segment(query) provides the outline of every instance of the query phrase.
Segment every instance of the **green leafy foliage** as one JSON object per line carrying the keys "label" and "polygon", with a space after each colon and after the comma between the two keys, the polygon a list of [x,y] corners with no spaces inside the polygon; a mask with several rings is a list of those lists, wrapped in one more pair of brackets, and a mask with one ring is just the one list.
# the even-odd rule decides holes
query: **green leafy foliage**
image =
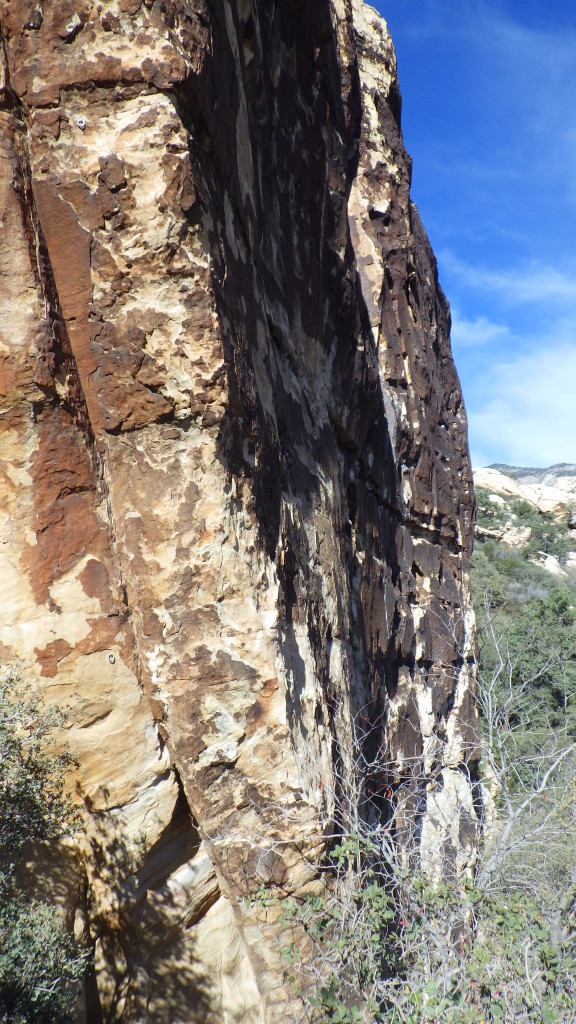
{"label": "green leafy foliage", "polygon": [[2,813],[0,819],[0,848],[19,850],[26,841],[45,841],[59,838],[72,828],[74,814],[72,806],[64,794],[67,775],[75,761],[67,751],[51,752],[49,745],[51,732],[64,721],[61,712],[54,708],[44,708],[37,695],[21,688],[15,697],[15,688],[20,684],[12,674],[8,674],[0,687],[0,802]]}
{"label": "green leafy foliage", "polygon": [[[524,501],[509,502],[504,511],[499,505],[491,506],[486,494],[478,491],[479,523],[508,520],[513,516],[514,525],[530,527],[532,534],[529,542],[524,548],[511,548],[493,538],[477,537],[471,563],[472,593],[479,631],[480,651],[480,671],[489,674],[496,670],[501,651],[505,648],[515,684],[529,690],[525,704],[527,730],[552,727],[565,730],[576,737],[576,575],[572,570],[563,577],[554,576],[538,563],[539,552],[554,554],[561,563],[570,550],[576,550],[576,537],[565,525],[542,513]],[[490,519],[491,508],[495,508],[494,519]]]}
{"label": "green leafy foliage", "polygon": [[74,762],[68,752],[51,750],[50,743],[54,728],[63,723],[63,716],[56,709],[44,707],[36,695],[22,686],[16,673],[8,671],[2,678],[0,685],[0,1020],[3,1024],[70,1024],[74,1019],[78,995],[78,984],[90,965],[90,953],[69,935],[56,908],[26,895],[21,886],[18,863],[24,847],[53,844],[74,830],[75,818],[72,806],[65,794],[66,778]]}
{"label": "green leafy foliage", "polygon": [[342,850],[366,847],[366,839],[351,834],[331,854],[332,883],[325,895],[282,901],[283,923],[303,927],[315,953],[306,959],[294,943],[283,950],[291,978],[306,984],[307,976],[321,978],[309,999],[317,1020],[353,1024],[364,1022],[419,1024],[436,1021],[446,1024],[491,1024],[502,1020],[536,1024],[552,1020],[566,1024],[576,1018],[575,957],[553,944],[550,927],[536,901],[526,892],[491,893],[466,880],[463,884],[433,883],[415,871],[393,881],[368,866],[342,875]]}
{"label": "green leafy foliage", "polygon": [[60,916],[56,909],[38,901],[26,901],[22,895],[14,891],[12,880],[5,878],[0,894],[0,1021],[12,1024],[67,1024],[73,1020],[78,999],[78,984],[87,971],[90,956],[64,930]]}
{"label": "green leafy foliage", "polygon": [[[494,501],[488,492],[477,487],[476,491],[477,503],[477,525],[482,529],[498,531],[508,525],[517,527],[530,528],[531,536],[525,547],[516,552],[520,557],[520,563],[528,561],[539,553],[552,554],[561,562],[565,562],[567,554],[576,547],[576,543],[566,523],[555,521],[552,516],[541,512],[533,505],[524,500],[513,500],[502,503]],[[505,557],[504,549],[501,557]]]}

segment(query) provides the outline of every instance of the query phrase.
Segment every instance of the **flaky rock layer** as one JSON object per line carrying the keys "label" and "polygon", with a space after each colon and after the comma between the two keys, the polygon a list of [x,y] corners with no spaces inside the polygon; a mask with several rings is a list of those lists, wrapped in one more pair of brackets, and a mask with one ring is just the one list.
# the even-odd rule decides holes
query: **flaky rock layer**
{"label": "flaky rock layer", "polygon": [[385,817],[411,763],[422,761],[428,781],[415,796],[423,857],[465,865],[473,855],[474,815],[464,765],[477,758],[467,562],[472,536],[473,497],[464,408],[449,345],[450,316],[427,239],[409,195],[410,162],[403,148],[394,52],[384,21],[358,0],[157,0],[65,1],[2,0],[0,330],[2,540],[0,590],[2,660],[41,684],[49,700],[69,708],[68,744],[79,758],[77,788],[85,809],[80,902],[67,905],[96,946],[96,972],[86,991],[86,1021],[225,1024],[300,1019],[304,1012],[286,986],[277,952],[280,926],[263,931],[241,897],[265,883],[297,891],[312,875],[324,826],[341,804],[368,813],[361,754],[391,765],[385,790],[369,803]]}

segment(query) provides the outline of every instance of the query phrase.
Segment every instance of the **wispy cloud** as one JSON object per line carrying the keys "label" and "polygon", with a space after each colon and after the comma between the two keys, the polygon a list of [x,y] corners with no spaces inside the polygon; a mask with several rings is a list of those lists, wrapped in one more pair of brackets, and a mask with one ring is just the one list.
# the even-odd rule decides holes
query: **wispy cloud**
{"label": "wispy cloud", "polygon": [[493,374],[484,380],[485,396],[480,406],[476,408],[475,403],[468,409],[473,464],[481,466],[500,461],[514,465],[540,465],[544,467],[562,461],[574,462],[576,450],[576,420],[572,386],[564,384],[576,380],[576,341],[555,347],[553,351],[546,345],[542,351],[522,355],[508,363],[501,363],[493,368]]}
{"label": "wispy cloud", "polygon": [[[490,314],[462,315],[459,302],[453,313],[452,343],[468,413],[470,443],[474,465],[483,465],[498,462],[520,465],[552,465],[555,461],[576,461],[576,267],[539,266],[531,263],[504,269],[475,267],[444,253],[444,265],[460,298],[470,298],[471,291],[487,303]],[[497,306],[498,318],[493,315]]]}
{"label": "wispy cloud", "polygon": [[[571,203],[576,197],[575,135],[576,131],[576,19],[572,12],[562,15],[560,3],[553,2],[538,26],[523,5],[505,5],[497,0],[443,0],[420,0],[417,18],[406,11],[406,0],[379,0],[385,14],[390,7],[390,15],[412,41],[412,46],[435,51],[438,85],[434,87],[440,101],[453,107],[448,91],[451,86],[458,98],[459,133],[451,127],[448,141],[444,132],[440,108],[435,141],[430,139],[430,171],[439,159],[449,175],[460,166],[482,186],[488,170],[497,176],[493,180],[493,197],[498,204],[494,188],[501,190],[503,181],[541,182],[540,198],[545,202],[547,189],[554,186]],[[451,151],[442,160],[447,140]],[[399,66],[402,88],[403,66],[401,59]],[[443,76],[457,74],[455,82]]]}
{"label": "wispy cloud", "polygon": [[[457,331],[454,337],[454,353],[460,371],[468,414],[470,443],[473,463],[480,466],[498,462],[520,465],[549,465],[561,461],[573,462],[576,458],[576,403],[574,397],[574,383],[576,379],[576,315],[571,319],[551,320],[547,333],[518,337],[508,328],[504,344],[493,345],[487,358],[476,352],[477,359],[466,360],[467,351]],[[485,343],[499,342],[503,336],[490,331],[488,323]],[[483,345],[482,330],[478,330],[479,344]],[[469,340],[474,338],[474,326]]]}
{"label": "wispy cloud", "polygon": [[548,302],[553,301],[572,306],[576,301],[576,266],[563,271],[557,267],[534,262],[506,268],[475,266],[462,260],[450,251],[442,250],[438,256],[440,266],[462,287],[502,296],[510,306]]}
{"label": "wispy cloud", "polygon": [[452,327],[451,336],[454,349],[467,349],[487,346],[494,342],[500,342],[509,337],[510,331],[508,325],[496,323],[484,316],[480,316],[474,319],[468,319],[460,314],[456,309],[452,309]]}
{"label": "wispy cloud", "polygon": [[453,348],[467,406],[473,459],[479,465],[497,461],[531,465],[576,460],[576,164],[576,7],[557,0],[523,5],[504,0],[419,0],[417,5],[401,0],[375,0],[388,18],[394,37],[398,26],[399,66],[407,144],[414,158],[414,194],[438,257],[440,279],[453,308]]}

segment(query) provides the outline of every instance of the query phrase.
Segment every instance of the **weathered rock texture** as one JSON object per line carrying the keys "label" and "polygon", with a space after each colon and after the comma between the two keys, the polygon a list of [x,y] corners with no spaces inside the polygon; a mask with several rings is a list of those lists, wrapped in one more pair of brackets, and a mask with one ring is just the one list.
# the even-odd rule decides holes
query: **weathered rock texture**
{"label": "weathered rock texture", "polygon": [[61,0],[2,0],[2,192],[0,345],[2,485],[1,655],[70,710],[68,742],[79,758],[78,791],[86,807],[82,899],[71,909],[96,943],[97,967],[86,996],[88,1022],[274,1022],[306,1014],[283,983],[275,936],[261,929],[240,897],[263,882],[297,889],[309,877],[322,826],[339,804],[364,814],[367,782],[357,750],[395,762],[378,806],[385,817],[413,758],[422,756],[431,782],[415,795],[425,857],[468,858],[474,811],[463,765],[476,756],[467,565],[474,511],[464,408],[449,345],[449,307],[438,285],[435,261],[409,193],[410,162],[403,148],[394,54],[384,21],[357,0]]}
{"label": "weathered rock texture", "polygon": [[473,474],[476,486],[491,492],[504,499],[521,499],[531,504],[544,514],[552,514],[557,521],[570,521],[570,516],[576,506],[576,473],[573,467],[566,467],[567,471],[557,472],[553,466],[550,470],[535,471],[532,473],[514,468],[512,477],[497,468],[489,467],[475,469]]}

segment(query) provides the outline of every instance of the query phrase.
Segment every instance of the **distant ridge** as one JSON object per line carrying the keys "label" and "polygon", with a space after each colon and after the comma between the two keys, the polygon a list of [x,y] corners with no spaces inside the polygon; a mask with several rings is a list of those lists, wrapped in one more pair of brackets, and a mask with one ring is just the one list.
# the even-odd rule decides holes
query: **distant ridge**
{"label": "distant ridge", "polygon": [[509,477],[516,480],[520,483],[532,483],[545,484],[549,486],[554,486],[559,477],[576,477],[576,464],[568,463],[558,463],[546,468],[528,467],[519,467],[495,463],[497,464],[491,464],[488,468],[497,470]]}

